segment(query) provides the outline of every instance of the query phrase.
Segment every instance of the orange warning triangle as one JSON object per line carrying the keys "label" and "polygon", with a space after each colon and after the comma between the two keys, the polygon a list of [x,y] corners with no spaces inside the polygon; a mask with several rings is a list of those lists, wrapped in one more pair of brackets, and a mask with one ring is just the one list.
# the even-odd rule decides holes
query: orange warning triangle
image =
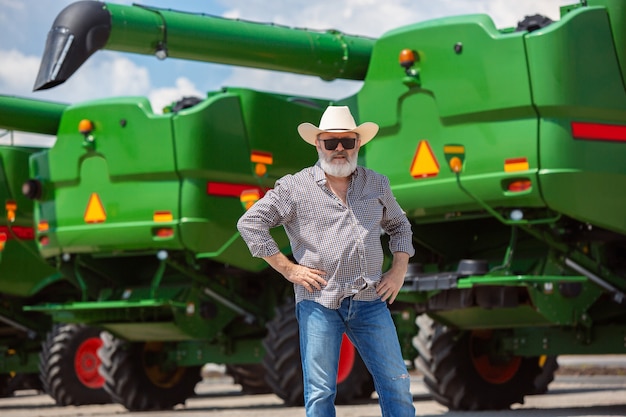
{"label": "orange warning triangle", "polygon": [[423,140],[419,142],[410,170],[411,175],[415,178],[425,178],[435,176],[439,173],[440,169],[439,164],[430,147],[427,141]]}
{"label": "orange warning triangle", "polygon": [[92,193],[89,199],[86,210],[84,216],[85,222],[90,223],[98,223],[106,221],[106,214],[103,206],[99,197],[96,193]]}

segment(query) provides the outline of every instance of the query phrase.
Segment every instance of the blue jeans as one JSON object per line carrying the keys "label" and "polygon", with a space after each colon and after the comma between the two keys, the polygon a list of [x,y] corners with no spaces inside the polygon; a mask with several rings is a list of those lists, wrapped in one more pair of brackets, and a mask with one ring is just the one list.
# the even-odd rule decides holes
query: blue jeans
{"label": "blue jeans", "polygon": [[307,417],[332,417],[336,415],[334,404],[340,347],[344,331],[357,349],[373,378],[383,417],[415,417],[415,410],[410,389],[410,379],[402,355],[395,326],[385,302],[379,301],[355,301],[351,297],[343,300],[338,310],[329,309],[316,302],[308,300],[299,301],[296,306],[296,313],[299,325],[301,354],[304,383],[304,399]]}

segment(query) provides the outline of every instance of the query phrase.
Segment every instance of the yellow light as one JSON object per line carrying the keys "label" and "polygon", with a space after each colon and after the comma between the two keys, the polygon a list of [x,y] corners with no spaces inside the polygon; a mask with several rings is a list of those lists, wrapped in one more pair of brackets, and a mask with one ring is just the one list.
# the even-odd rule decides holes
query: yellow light
{"label": "yellow light", "polygon": [[254,203],[260,199],[260,194],[258,190],[253,189],[251,190],[244,190],[241,194],[240,196],[240,200],[245,209],[248,210]]}
{"label": "yellow light", "polygon": [[5,204],[5,206],[7,213],[7,218],[9,222],[14,222],[15,220],[16,215],[15,213],[17,209],[17,204],[15,201],[11,200],[7,200]]}
{"label": "yellow light", "polygon": [[401,66],[405,68],[409,68],[413,66],[416,60],[416,52],[410,49],[404,49],[400,52],[399,57],[399,62]]}
{"label": "yellow light", "polygon": [[255,165],[255,174],[258,176],[264,176],[267,172],[267,167],[265,164],[259,163]]}
{"label": "yellow light", "polygon": [[78,129],[81,134],[86,135],[90,133],[94,130],[94,126],[93,122],[87,119],[84,119],[79,122]]}
{"label": "yellow light", "polygon": [[456,173],[460,172],[462,168],[462,162],[460,158],[455,156],[450,159],[449,164],[452,171]]}

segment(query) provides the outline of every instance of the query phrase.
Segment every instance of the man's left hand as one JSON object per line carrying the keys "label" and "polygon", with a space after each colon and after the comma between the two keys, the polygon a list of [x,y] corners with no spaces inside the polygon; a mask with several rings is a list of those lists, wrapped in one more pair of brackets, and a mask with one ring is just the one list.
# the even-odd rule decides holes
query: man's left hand
{"label": "man's left hand", "polygon": [[388,301],[390,305],[393,303],[400,290],[403,285],[408,266],[409,255],[403,252],[395,252],[392,266],[387,272],[383,274],[380,281],[376,287],[377,294],[381,297],[382,301]]}

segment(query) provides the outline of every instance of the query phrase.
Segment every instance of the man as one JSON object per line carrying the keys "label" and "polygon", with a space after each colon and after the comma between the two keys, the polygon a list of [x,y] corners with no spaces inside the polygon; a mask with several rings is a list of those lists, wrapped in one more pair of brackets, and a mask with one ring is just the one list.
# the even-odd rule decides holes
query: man
{"label": "man", "polygon": [[[298,126],[299,135],[308,143],[317,147],[319,161],[313,166],[279,179],[271,190],[242,216],[238,223],[238,228],[253,256],[261,257],[294,285],[304,383],[306,416],[326,417],[335,416],[334,404],[339,355],[342,336],[345,332],[357,349],[373,377],[383,416],[394,417],[415,416],[410,389],[410,379],[402,357],[395,327],[385,301],[393,303],[404,281],[409,258],[413,253],[411,226],[392,194],[387,177],[357,165],[358,150],[378,133],[378,125],[369,121],[357,126],[347,106],[329,106],[321,117],[319,128],[307,122]],[[282,253],[268,231],[282,224],[289,238],[295,263]],[[382,275],[383,253],[381,239],[381,229],[389,235],[393,259],[391,268]]]}

